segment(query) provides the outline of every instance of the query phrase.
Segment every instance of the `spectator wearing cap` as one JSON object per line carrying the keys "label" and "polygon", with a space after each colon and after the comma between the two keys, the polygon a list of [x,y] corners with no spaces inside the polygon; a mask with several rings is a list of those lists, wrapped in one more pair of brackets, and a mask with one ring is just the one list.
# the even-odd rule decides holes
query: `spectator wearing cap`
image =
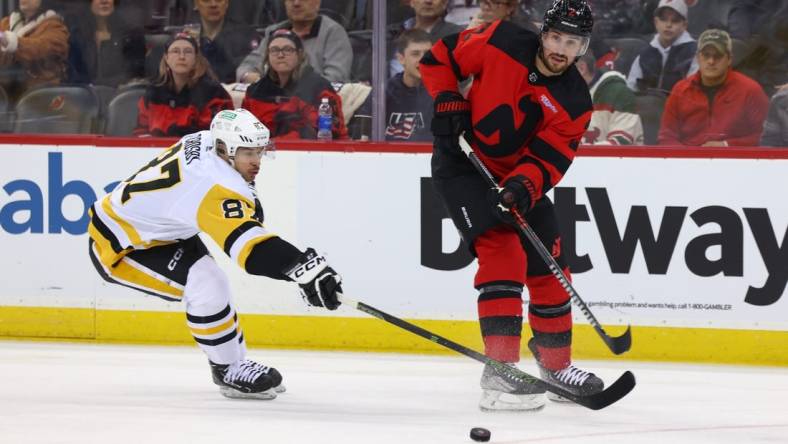
{"label": "spectator wearing cap", "polygon": [[686,79],[679,81],[674,87],[666,103],[657,142],[663,145],[715,146],[758,146],[769,104],[767,96],[755,81],[731,69],[732,59],[732,43],[728,32],[718,29],[708,29],[699,36],[697,57],[699,65],[699,72]]}
{"label": "spectator wearing cap", "polygon": [[688,9],[684,0],[661,0],[654,14],[654,24],[657,31],[650,43],[636,58],[631,66],[627,81],[629,88],[637,92],[658,92],[667,94],[677,82],[697,71],[698,67],[695,56],[697,44],[687,30],[688,23],[687,18]]}
{"label": "spectator wearing cap", "polygon": [[45,0],[28,0],[19,2],[18,8],[0,21],[0,82],[12,100],[18,98],[24,91],[35,86],[59,84],[65,77],[69,32],[61,16],[49,8],[49,3]]}
{"label": "spectator wearing cap", "polygon": [[257,48],[260,39],[254,29],[250,27],[237,22],[226,16],[230,0],[195,0],[194,4],[200,18],[200,48],[202,53],[209,62],[220,82],[225,83],[234,83],[237,68],[248,53]]}
{"label": "spectator wearing cap", "polygon": [[207,129],[214,115],[221,110],[234,109],[231,97],[217,80],[204,56],[200,53],[197,41],[186,33],[178,33],[165,44],[165,52],[160,61],[158,78],[154,84],[148,87],[145,94],[138,102],[138,124],[133,134],[140,135],[165,136],[179,136]]}
{"label": "spectator wearing cap", "polygon": [[576,63],[576,68],[588,85],[593,103],[593,110],[591,120],[583,139],[583,143],[601,145],[642,145],[644,140],[644,133],[641,118],[637,113],[635,95],[627,86],[625,76],[618,71],[597,68],[594,53],[586,52]]}
{"label": "spectator wearing cap", "polygon": [[75,83],[95,84],[115,87],[144,77],[146,47],[143,28],[130,22],[128,14],[118,6],[119,0],[91,0],[89,4],[80,7],[71,19],[69,59],[69,81]]}
{"label": "spectator wearing cap", "polygon": [[349,38],[344,28],[338,23],[325,15],[319,14],[320,0],[284,0],[287,20],[270,26],[265,29],[265,37],[257,49],[250,52],[236,70],[236,74],[238,82],[253,83],[260,79],[264,70],[263,63],[266,58],[265,50],[268,46],[269,37],[275,30],[282,29],[291,30],[301,38],[308,62],[316,72],[332,82],[346,82],[350,80],[350,72],[353,59],[353,53]]}
{"label": "spectator wearing cap", "polygon": [[760,142],[760,146],[783,147],[788,147],[788,83],[779,88],[777,93],[772,98],[767,117],[764,123],[763,133]]}
{"label": "spectator wearing cap", "polygon": [[305,49],[301,40],[293,31],[281,29],[273,32],[268,40],[264,61],[265,71],[262,77],[247,88],[242,107],[250,111],[269,128],[273,137],[286,138],[315,139],[317,134],[318,107],[324,97],[328,99],[334,113],[332,131],[334,139],[347,138],[341,99],[336,93],[328,80],[320,76],[306,61]]}

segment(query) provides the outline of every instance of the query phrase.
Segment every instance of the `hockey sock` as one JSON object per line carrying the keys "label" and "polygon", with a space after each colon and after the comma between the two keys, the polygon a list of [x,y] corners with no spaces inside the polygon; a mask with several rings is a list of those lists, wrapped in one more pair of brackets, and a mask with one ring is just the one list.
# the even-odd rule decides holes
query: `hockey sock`
{"label": "hockey sock", "polygon": [[479,294],[477,306],[481,331],[485,347],[485,354],[494,359],[501,361],[514,363],[519,361],[522,326],[522,285],[516,282],[503,281],[484,284],[478,288]]}
{"label": "hockey sock", "polygon": [[549,276],[530,276],[526,279],[531,299],[528,312],[528,320],[533,333],[534,341],[539,354],[540,364],[550,370],[559,370],[568,366],[571,362],[571,334],[572,327],[571,302],[566,292],[555,277]]}
{"label": "hockey sock", "polygon": [[186,303],[187,325],[193,337],[200,347],[207,355],[210,361],[219,364],[229,364],[245,358],[245,343],[242,332],[238,323],[238,318],[231,302],[229,284],[225,275],[211,257],[206,256],[195,263],[190,269],[184,293],[184,298]]}

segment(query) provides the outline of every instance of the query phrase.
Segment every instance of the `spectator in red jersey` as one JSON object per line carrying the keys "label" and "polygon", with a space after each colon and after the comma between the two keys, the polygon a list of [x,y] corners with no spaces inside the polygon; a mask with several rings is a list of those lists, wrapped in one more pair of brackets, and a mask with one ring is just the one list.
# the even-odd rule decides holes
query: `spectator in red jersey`
{"label": "spectator in red jersey", "polygon": [[768,98],[759,85],[751,79],[731,69],[732,59],[732,43],[728,32],[718,29],[710,29],[703,32],[699,38],[697,56],[699,72],[677,83],[672,90],[665,107],[657,142],[663,145],[721,146],[758,146],[769,103]]}
{"label": "spectator in red jersey", "polygon": [[160,62],[159,76],[156,82],[150,86],[139,102],[138,125],[134,132],[137,135],[170,136],[181,136],[194,132],[207,129],[214,115],[223,109],[233,109],[233,104],[230,96],[217,80],[210,68],[208,61],[201,54],[196,40],[185,33],[178,33],[165,46],[165,53]]}
{"label": "spectator in red jersey", "polygon": [[319,75],[306,61],[306,56],[302,41],[294,32],[287,29],[280,29],[272,33],[266,49],[264,63],[266,71],[261,78],[247,89],[242,107],[250,111],[268,127],[273,137],[312,139],[316,138],[318,114],[317,109],[323,97],[328,98],[334,112],[332,133],[334,139],[347,138],[347,130],[344,122],[341,99],[327,80]]}
{"label": "spectator in red jersey", "polygon": [[24,91],[35,86],[59,84],[64,79],[68,52],[68,40],[69,34],[61,16],[49,8],[48,2],[43,0],[20,0],[18,8],[0,22],[0,83],[6,90],[12,100],[18,98]]}

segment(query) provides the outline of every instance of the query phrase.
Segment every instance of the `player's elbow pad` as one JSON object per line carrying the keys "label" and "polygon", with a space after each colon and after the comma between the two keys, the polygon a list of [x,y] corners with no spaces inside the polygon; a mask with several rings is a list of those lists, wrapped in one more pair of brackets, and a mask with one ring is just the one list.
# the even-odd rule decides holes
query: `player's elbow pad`
{"label": "player's elbow pad", "polygon": [[272,237],[254,246],[247,259],[245,266],[247,272],[251,274],[269,277],[274,279],[292,281],[289,277],[283,273],[286,268],[297,260],[301,253],[297,248],[288,242],[278,237]]}

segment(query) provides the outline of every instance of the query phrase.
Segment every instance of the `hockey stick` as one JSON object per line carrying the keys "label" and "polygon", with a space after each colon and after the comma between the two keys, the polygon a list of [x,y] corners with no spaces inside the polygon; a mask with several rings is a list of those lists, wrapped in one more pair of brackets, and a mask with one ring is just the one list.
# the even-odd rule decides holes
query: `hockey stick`
{"label": "hockey stick", "polygon": [[595,394],[584,396],[574,394],[518,369],[488,357],[483,354],[396,317],[381,311],[369,305],[352,299],[338,292],[338,299],[345,305],[352,306],[358,310],[380,319],[475,360],[492,366],[498,374],[515,381],[534,384],[592,410],[598,410],[606,407],[616,402],[628,394],[634,387],[636,383],[634,375],[630,371],[626,371],[611,385],[604,390]]}
{"label": "hockey stick", "polygon": [[[530,226],[518,211],[510,211],[515,219],[518,229],[530,242],[566,291],[574,303],[579,307],[583,314],[611,351],[616,355],[621,354],[629,350],[631,346],[631,326],[627,325],[627,329],[620,337],[612,337],[607,334],[588,307],[578,294],[558,264]],[[458,138],[460,146],[471,162],[492,187],[499,187],[498,182],[487,168],[473,151],[463,135]]]}

